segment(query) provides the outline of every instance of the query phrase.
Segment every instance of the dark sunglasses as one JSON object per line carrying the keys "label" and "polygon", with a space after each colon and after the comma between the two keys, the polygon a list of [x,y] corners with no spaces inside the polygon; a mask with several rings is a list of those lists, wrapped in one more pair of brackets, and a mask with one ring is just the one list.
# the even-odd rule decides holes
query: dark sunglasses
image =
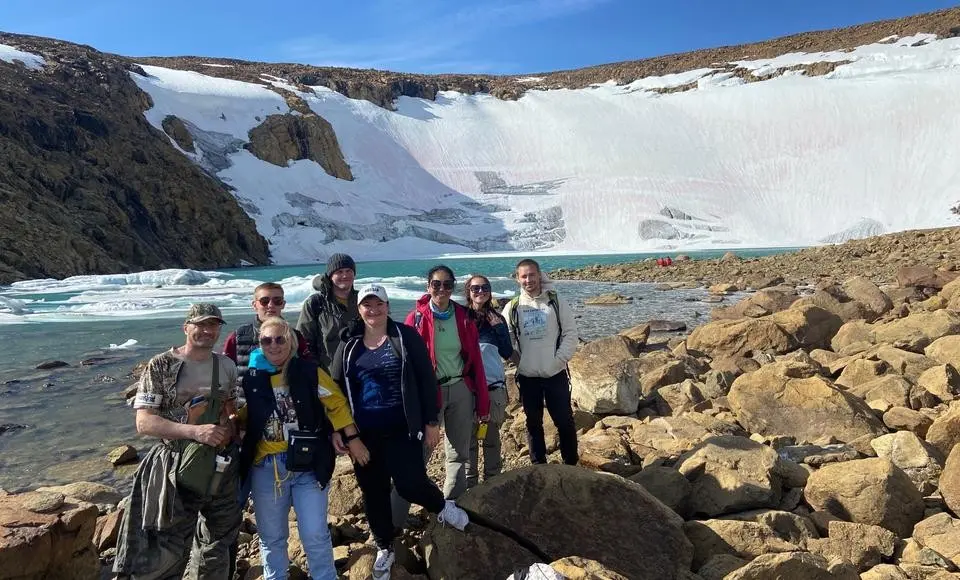
{"label": "dark sunglasses", "polygon": [[281,306],[285,304],[285,299],[282,297],[262,297],[256,300],[260,305],[265,307],[271,303],[276,306]]}
{"label": "dark sunglasses", "polygon": [[260,339],[260,344],[263,346],[270,346],[274,344],[278,346],[282,346],[286,344],[287,340],[285,336],[270,337],[268,336],[261,336]]}
{"label": "dark sunglasses", "polygon": [[432,280],[430,283],[430,287],[434,290],[439,290],[442,288],[446,290],[453,290],[455,286],[455,281],[450,279],[445,280]]}
{"label": "dark sunglasses", "polygon": [[480,284],[478,285],[470,285],[470,291],[474,294],[478,294],[491,291],[491,284]]}

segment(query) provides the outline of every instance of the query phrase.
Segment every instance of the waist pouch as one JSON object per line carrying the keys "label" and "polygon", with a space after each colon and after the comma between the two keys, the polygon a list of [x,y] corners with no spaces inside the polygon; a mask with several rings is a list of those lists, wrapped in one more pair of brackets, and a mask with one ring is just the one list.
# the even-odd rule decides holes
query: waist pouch
{"label": "waist pouch", "polygon": [[501,388],[505,388],[506,384],[502,381],[497,381],[499,382],[495,382],[488,385],[488,391],[493,391]]}
{"label": "waist pouch", "polygon": [[315,470],[324,454],[329,452],[328,448],[331,444],[325,435],[310,431],[295,430],[289,432],[288,447],[285,465],[287,471],[298,472],[311,471]]}

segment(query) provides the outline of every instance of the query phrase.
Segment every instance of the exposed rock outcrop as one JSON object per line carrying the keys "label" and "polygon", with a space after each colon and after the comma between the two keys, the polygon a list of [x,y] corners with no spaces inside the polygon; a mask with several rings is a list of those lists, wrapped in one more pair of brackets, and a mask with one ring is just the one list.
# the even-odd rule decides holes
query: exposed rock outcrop
{"label": "exposed rock outcrop", "polygon": [[260,159],[285,168],[289,161],[310,160],[317,162],[331,176],[346,180],[354,180],[349,165],[344,161],[335,132],[329,122],[316,114],[298,115],[269,115],[261,124],[249,131],[250,142],[245,147]]}

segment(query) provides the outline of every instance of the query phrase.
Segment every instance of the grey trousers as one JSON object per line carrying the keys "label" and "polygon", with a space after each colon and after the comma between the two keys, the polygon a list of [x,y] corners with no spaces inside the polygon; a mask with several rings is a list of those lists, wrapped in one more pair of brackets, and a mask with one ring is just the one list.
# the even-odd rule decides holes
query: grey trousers
{"label": "grey trousers", "polygon": [[[443,405],[440,412],[441,424],[444,428],[444,445],[446,461],[445,468],[445,481],[443,487],[445,499],[457,499],[467,488],[467,465],[469,461],[469,448],[474,432],[475,397],[462,379],[445,386],[441,386]],[[401,498],[395,489],[391,495],[394,526],[404,528],[410,504]],[[430,456],[426,454],[425,461]]]}
{"label": "grey trousers", "polygon": [[490,403],[490,419],[486,436],[481,442],[474,437],[470,438],[470,457],[466,475],[468,488],[475,486],[479,481],[479,465],[480,447],[483,451],[484,481],[501,473],[502,463],[500,429],[504,421],[507,402],[507,392],[505,386],[489,391]]}

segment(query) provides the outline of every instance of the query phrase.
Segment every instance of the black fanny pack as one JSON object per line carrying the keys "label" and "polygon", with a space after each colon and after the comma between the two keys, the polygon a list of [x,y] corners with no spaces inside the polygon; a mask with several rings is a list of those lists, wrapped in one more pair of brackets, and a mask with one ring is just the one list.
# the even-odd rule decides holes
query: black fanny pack
{"label": "black fanny pack", "polygon": [[320,433],[309,431],[294,430],[289,432],[288,447],[285,466],[288,471],[297,472],[312,471],[316,468],[326,446],[332,445],[327,437]]}
{"label": "black fanny pack", "polygon": [[505,388],[506,384],[502,381],[498,381],[488,385],[488,391],[493,391],[501,388]]}

